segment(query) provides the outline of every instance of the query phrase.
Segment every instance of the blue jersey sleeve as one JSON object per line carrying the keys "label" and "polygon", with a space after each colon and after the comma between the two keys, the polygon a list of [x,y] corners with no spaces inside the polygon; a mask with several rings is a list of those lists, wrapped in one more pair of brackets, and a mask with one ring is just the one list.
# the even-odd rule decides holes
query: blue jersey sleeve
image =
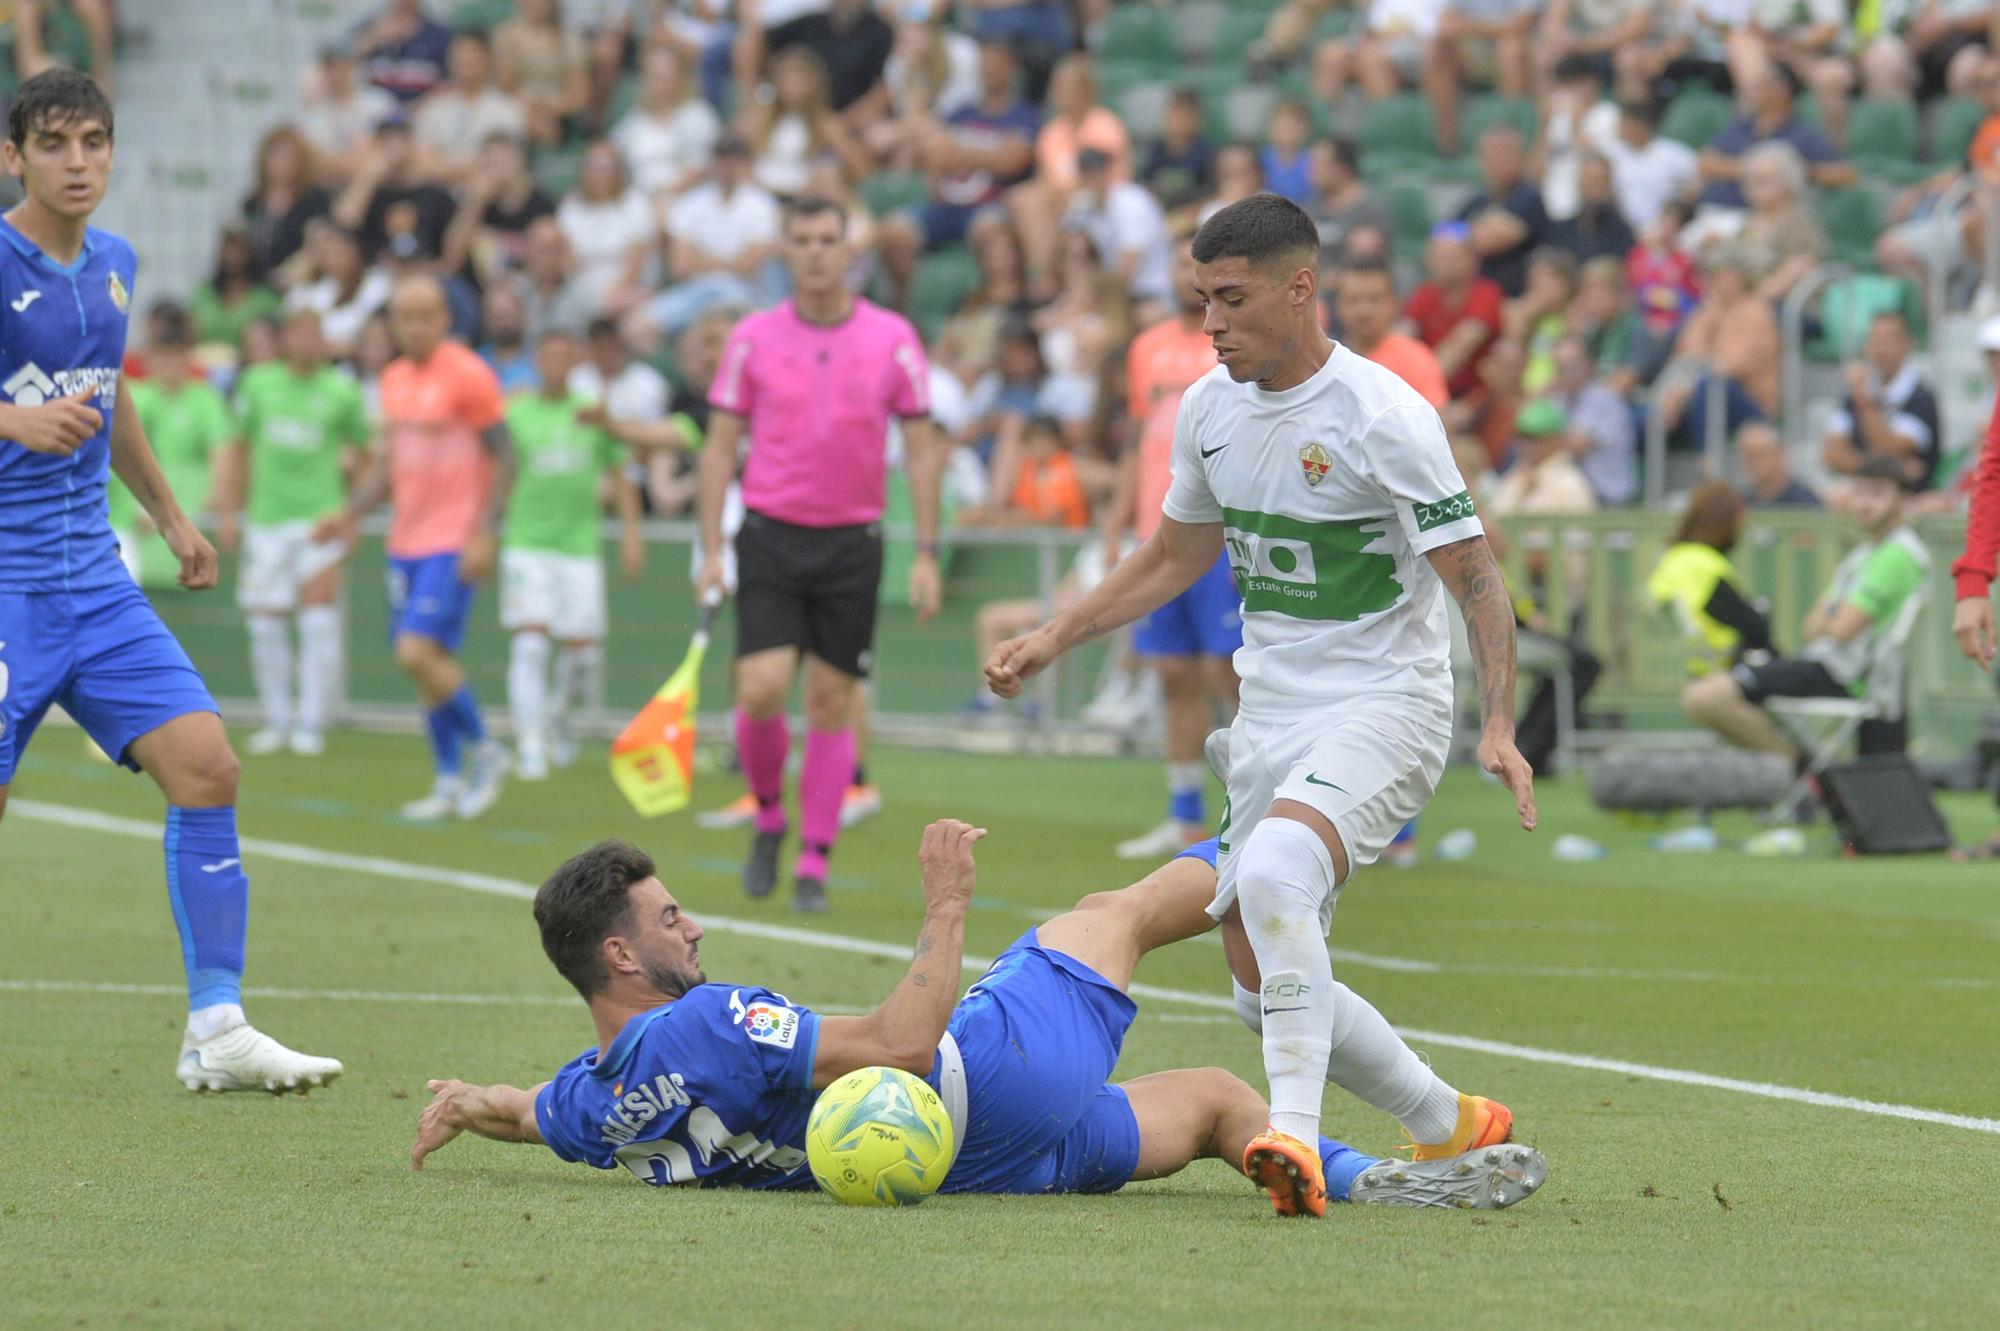
{"label": "blue jersey sleeve", "polygon": [[1189,858],[1201,860],[1213,868],[1217,866],[1219,838],[1213,837],[1189,846],[1174,857],[1174,859]]}

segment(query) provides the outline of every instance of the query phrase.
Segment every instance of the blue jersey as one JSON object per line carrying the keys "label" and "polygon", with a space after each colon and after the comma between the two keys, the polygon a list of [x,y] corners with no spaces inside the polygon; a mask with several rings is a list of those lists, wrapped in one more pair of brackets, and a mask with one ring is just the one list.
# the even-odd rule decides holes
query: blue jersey
{"label": "blue jersey", "polygon": [[816,1096],[812,1078],[820,1018],[767,989],[705,983],[668,1005],[634,1016],[601,1057],[592,1049],[564,1066],[536,1098],[537,1123],[544,1141],[560,1158],[605,1169],[622,1164],[646,1182],[777,1189],[813,1187],[805,1150],[806,1123]]}
{"label": "blue jersey", "polygon": [[91,591],[129,582],[108,520],[105,487],[109,470],[111,429],[136,267],[134,252],[125,240],[94,228],[87,230],[84,248],[73,265],[61,265],[0,217],[0,382],[0,396],[24,408],[89,389],[89,404],[102,414],[103,429],[68,458],[32,452],[12,440],[0,439],[0,592]]}

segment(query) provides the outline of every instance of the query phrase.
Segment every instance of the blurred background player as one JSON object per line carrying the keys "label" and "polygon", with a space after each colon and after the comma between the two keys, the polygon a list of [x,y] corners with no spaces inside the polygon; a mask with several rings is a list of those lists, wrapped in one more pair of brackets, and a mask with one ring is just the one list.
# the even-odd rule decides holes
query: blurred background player
{"label": "blurred background player", "polygon": [[[1168,805],[1165,819],[1150,831],[1116,846],[1119,858],[1136,859],[1166,856],[1209,835],[1204,792],[1209,773],[1202,759],[1203,741],[1211,726],[1228,723],[1236,710],[1238,682],[1231,658],[1242,643],[1241,600],[1225,553],[1202,578],[1140,622],[1134,636],[1134,648],[1160,679],[1163,697]],[[1151,537],[1159,525],[1162,502],[1171,483],[1173,436],[1181,398],[1186,388],[1216,366],[1215,350],[1203,330],[1204,303],[1195,291],[1191,233],[1175,247],[1171,280],[1179,311],[1136,336],[1127,355],[1128,423],[1136,435],[1125,450],[1119,485],[1103,525],[1105,564],[1112,567],[1122,554],[1127,527],[1140,542]]]}
{"label": "blurred background player", "polygon": [[[353,462],[372,437],[360,386],[351,376],[329,364],[317,312],[301,308],[287,314],[280,333],[283,359],[251,366],[236,385],[239,437],[230,454],[217,504],[222,545],[231,555],[242,549],[236,597],[247,618],[253,675],[265,724],[246,744],[252,755],[274,752],[287,744],[294,753],[310,756],[323,752],[327,719],[344,668],[343,618],[339,604],[346,545],[313,539],[313,523],[341,511]],[[296,615],[298,643],[295,659],[290,619]],[[296,707],[293,701],[294,659],[298,665]]]}
{"label": "blurred background player", "polygon": [[[360,518],[387,497],[393,510],[388,538],[390,633],[396,661],[418,687],[434,760],[435,780],[431,794],[402,807],[403,817],[417,821],[478,817],[498,798],[508,762],[503,748],[488,735],[463,669],[456,659],[479,583],[494,568],[499,527],[514,481],[516,461],[500,386],[491,368],[471,349],[447,338],[450,318],[445,292],[435,277],[413,276],[400,280],[390,300],[390,322],[401,356],[383,370],[379,388],[383,438],[343,511],[314,525],[314,539],[352,545]],[[472,745],[471,774],[461,777],[461,749]]]}
{"label": "blurred background player", "polygon": [[[120,372],[137,263],[125,240],[87,226],[106,189],[113,153],[113,108],[97,84],[75,71],[55,70],[25,81],[11,103],[4,160],[27,196],[0,219],[0,298],[9,304],[8,352],[22,361],[1,387],[11,401],[0,405],[0,815],[4,813],[16,766],[50,705],[60,704],[113,759],[152,777],[168,801],[164,841],[166,880],[187,974],[189,1009],[176,1076],[191,1089],[240,1090],[321,1085],[341,1075],[342,1064],[290,1050],[248,1025],[241,1003],[249,897],[236,824],[238,764],[206,684],[120,562],[104,496],[107,474],[115,468],[180,564],[179,583],[192,591],[216,585],[217,554],[182,510],[155,459]],[[28,314],[45,299],[46,318]]]}
{"label": "blurred background player", "polygon": [[[132,380],[132,401],[166,481],[189,511],[199,514],[210,508],[218,472],[235,430],[227,402],[200,372],[193,359],[193,329],[185,308],[172,302],[159,302],[148,311],[147,377]],[[155,531],[132,493],[122,484],[110,486],[113,529],[121,534],[127,565],[143,586],[173,586],[179,572],[160,546],[144,539]]]}
{"label": "blurred background player", "polygon": [[807,195],[787,203],[782,248],[795,295],[775,308],[743,319],[732,332],[708,398],[713,409],[699,471],[699,522],[703,561],[697,580],[697,597],[726,594],[722,511],[747,434],[742,485],[746,514],[737,542],[736,743],[746,783],[759,804],[742,885],[755,898],[771,893],[788,821],[782,799],[790,737],[785,708],[803,655],[808,736],[799,786],[802,843],[794,874],[794,910],[824,911],[826,862],[839,833],[843,799],[856,771],[856,748],[851,722],[857,683],[870,673],[883,555],[880,520],[885,503],[887,425],[891,414],[904,419],[918,550],[910,572],[910,599],[921,621],[935,613],[940,595],[937,539],[943,457],[929,422],[928,369],[921,344],[907,320],[854,296],[846,284],[852,261],[844,208]]}
{"label": "blurred background player", "polygon": [[[535,351],[540,390],[515,396],[507,408],[507,424],[517,450],[518,474],[507,511],[500,566],[501,623],[510,635],[508,691],[522,780],[538,781],[548,777],[551,759],[560,767],[575,761],[576,743],[568,720],[572,702],[592,708],[602,703],[606,597],[601,552],[601,485],[609,485],[621,524],[621,563],[627,579],[636,580],[644,566],[639,490],[624,468],[624,454],[610,434],[588,422],[590,400],[568,388],[580,352],[574,337],[553,329],[542,334]],[[554,649],[554,686],[550,687],[552,645]]]}

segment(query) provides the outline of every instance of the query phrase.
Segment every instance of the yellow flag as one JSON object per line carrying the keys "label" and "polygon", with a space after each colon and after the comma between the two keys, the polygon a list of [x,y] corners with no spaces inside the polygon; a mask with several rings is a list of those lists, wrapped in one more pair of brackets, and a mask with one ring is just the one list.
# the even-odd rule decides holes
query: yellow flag
{"label": "yellow flag", "polygon": [[684,809],[691,800],[700,668],[708,645],[715,607],[706,607],[684,660],[613,742],[609,759],[611,775],[620,790],[640,815],[653,818]]}

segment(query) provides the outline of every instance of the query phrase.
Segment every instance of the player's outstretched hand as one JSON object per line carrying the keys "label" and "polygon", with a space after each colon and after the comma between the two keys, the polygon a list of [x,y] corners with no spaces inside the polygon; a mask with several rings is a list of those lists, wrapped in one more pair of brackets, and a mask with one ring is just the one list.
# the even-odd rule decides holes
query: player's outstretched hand
{"label": "player's outstretched hand", "polygon": [[1001,697],[1010,699],[1020,696],[1025,681],[1051,664],[1059,653],[1039,631],[1003,641],[995,648],[984,667],[985,680],[992,692]]}
{"label": "player's outstretched hand", "polygon": [[177,579],[180,586],[190,591],[213,588],[219,580],[219,560],[214,546],[189,522],[184,521],[161,533],[180,566]]}
{"label": "player's outstretched hand", "polygon": [[11,437],[29,451],[60,456],[69,456],[99,432],[103,424],[102,415],[89,404],[96,390],[85,389],[66,397],[51,399],[36,407],[17,407]]}
{"label": "player's outstretched hand", "polygon": [[1953,617],[1953,634],[1963,654],[1979,664],[1982,670],[1992,669],[1996,654],[1995,618],[1990,596],[1983,595],[1956,601]]}
{"label": "player's outstretched hand", "polygon": [[1528,832],[1536,829],[1538,818],[1533,788],[1533,770],[1518,750],[1512,737],[1488,733],[1482,736],[1477,755],[1483,769],[1499,778],[1514,796],[1521,827]]}
{"label": "player's outstretched hand", "polygon": [[411,1149],[411,1165],[413,1170],[421,1170],[426,1157],[445,1146],[463,1131],[459,1118],[458,1098],[470,1089],[467,1084],[457,1079],[428,1080],[427,1087],[435,1096],[420,1114],[416,1138]]}
{"label": "player's outstretched hand", "polygon": [[987,830],[957,820],[945,819],[931,823],[925,830],[919,855],[926,906],[953,904],[963,906],[969,903],[975,887],[976,873],[973,846],[987,835]]}

